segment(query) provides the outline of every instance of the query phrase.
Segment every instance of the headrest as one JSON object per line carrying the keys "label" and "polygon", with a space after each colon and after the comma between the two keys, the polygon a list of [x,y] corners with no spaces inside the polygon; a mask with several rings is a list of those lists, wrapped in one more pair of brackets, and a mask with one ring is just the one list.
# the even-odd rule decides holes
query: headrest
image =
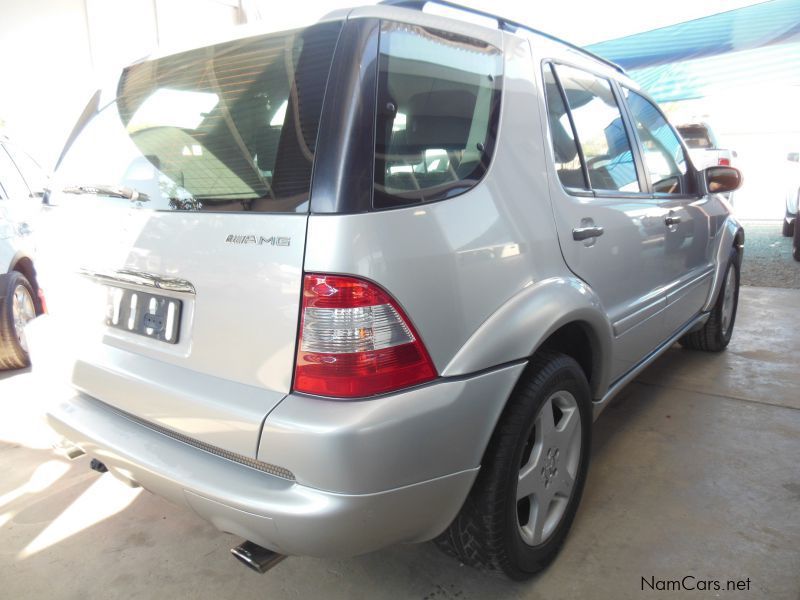
{"label": "headrest", "polygon": [[556,115],[550,114],[550,122],[554,148],[555,160],[559,163],[568,163],[574,160],[577,154],[577,149],[576,144],[566,130],[561,122]]}
{"label": "headrest", "polygon": [[436,90],[412,96],[409,101],[406,134],[406,142],[409,150],[433,148],[450,149],[462,149],[467,145],[476,102],[476,94],[466,90]]}

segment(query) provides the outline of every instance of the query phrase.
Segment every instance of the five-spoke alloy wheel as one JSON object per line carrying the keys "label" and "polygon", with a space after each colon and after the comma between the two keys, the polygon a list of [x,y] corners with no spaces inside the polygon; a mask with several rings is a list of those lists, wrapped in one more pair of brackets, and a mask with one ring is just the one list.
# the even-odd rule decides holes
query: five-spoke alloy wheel
{"label": "five-spoke alloy wheel", "polygon": [[510,397],[491,438],[475,484],[459,514],[445,533],[437,539],[438,545],[467,564],[481,568],[501,571],[514,579],[524,579],[541,570],[554,559],[565,540],[580,500],[588,466],[592,415],[590,391],[586,373],[573,358],[552,350],[541,350],[531,360]]}
{"label": "five-spoke alloy wheel", "polygon": [[33,299],[30,292],[26,286],[21,283],[14,289],[12,296],[12,312],[14,323],[14,329],[18,344],[25,352],[29,352],[25,333],[25,328],[28,322],[35,318],[36,313]]}
{"label": "five-spoke alloy wheel", "polygon": [[680,344],[686,348],[698,350],[717,352],[724,350],[730,341],[735,323],[738,306],[740,271],[740,256],[736,248],[732,248],[729,255],[720,289],[715,303],[706,322],[701,328],[686,334],[680,340]]}
{"label": "five-spoke alloy wheel", "polygon": [[577,401],[572,394],[564,390],[558,390],[547,399],[538,414],[524,453],[516,491],[518,524],[522,539],[532,547],[547,541],[561,521],[573,491],[581,454],[581,421]]}
{"label": "five-spoke alloy wheel", "polygon": [[32,285],[25,276],[18,272],[13,271],[0,277],[0,369],[15,369],[25,367],[30,363],[28,342],[25,331],[27,325],[37,314],[35,295]]}

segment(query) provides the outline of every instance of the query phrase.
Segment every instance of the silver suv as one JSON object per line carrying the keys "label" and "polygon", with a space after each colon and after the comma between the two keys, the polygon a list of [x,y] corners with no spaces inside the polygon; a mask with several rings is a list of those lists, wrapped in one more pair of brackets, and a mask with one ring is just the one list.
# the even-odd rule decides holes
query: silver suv
{"label": "silver suv", "polygon": [[355,555],[397,543],[433,540],[467,563],[525,579],[554,559],[575,515],[588,469],[592,422],[619,390],[673,343],[714,352],[727,346],[735,321],[744,233],[721,194],[739,186],[738,170],[716,166],[699,172],[660,109],[617,67],[566,43],[498,17],[496,28],[423,12],[418,1],[340,11],[305,29],[238,39],[192,51],[150,58],[124,69],[113,100],[93,116],[63,160],[50,204],[76,207],[95,217],[78,260],[82,275],[70,292],[83,300],[68,316],[80,346],[72,370],[75,396],[54,406],[49,415],[52,426],[116,475],[194,510],[221,530],[250,539],[248,560],[259,564],[262,548],[285,555]]}
{"label": "silver suv", "polygon": [[4,136],[0,134],[0,370],[24,368],[29,365],[29,352],[25,330],[28,323],[46,308],[43,292],[39,287],[34,259],[37,250],[32,235],[32,224],[39,209],[46,179],[39,165],[28,155]]}

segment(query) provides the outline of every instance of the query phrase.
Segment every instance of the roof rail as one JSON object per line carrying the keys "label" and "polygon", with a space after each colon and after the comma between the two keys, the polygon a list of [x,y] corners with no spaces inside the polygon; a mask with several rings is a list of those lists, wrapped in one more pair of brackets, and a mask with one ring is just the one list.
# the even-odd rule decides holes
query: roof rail
{"label": "roof rail", "polygon": [[464,6],[448,0],[381,0],[378,4],[399,7],[422,11],[427,4],[433,4],[491,19],[497,22],[498,29],[512,33],[520,29],[539,35],[565,45],[609,66],[621,73],[626,74],[624,69],[617,64],[579,46],[547,33],[510,19],[498,15]]}

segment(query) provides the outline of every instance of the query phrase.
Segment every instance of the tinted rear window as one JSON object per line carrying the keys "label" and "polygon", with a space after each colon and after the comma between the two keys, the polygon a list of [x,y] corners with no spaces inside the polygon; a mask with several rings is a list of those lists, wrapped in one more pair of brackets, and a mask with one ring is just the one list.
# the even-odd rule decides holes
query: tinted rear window
{"label": "tinted rear window", "polygon": [[677,127],[687,146],[691,148],[710,148],[714,146],[707,131],[705,128],[697,127]]}
{"label": "tinted rear window", "polygon": [[292,212],[307,210],[317,133],[331,61],[342,22],[332,22],[293,31],[225,43],[133,65],[124,71],[119,83],[116,104],[106,108],[84,131],[63,163],[58,179],[63,186],[115,186],[135,189],[147,199],[139,206],[161,210],[186,210]]}
{"label": "tinted rear window", "polygon": [[494,146],[499,108],[503,56],[498,49],[481,41],[446,32],[393,22],[383,22],[380,35],[373,206],[377,208],[388,208],[442,199],[462,193],[475,185],[487,170]]}
{"label": "tinted rear window", "polygon": [[582,167],[579,151],[568,112],[553,73],[553,65],[546,65],[544,72],[545,93],[547,103],[548,117],[557,172],[561,183],[568,188],[588,188]]}

